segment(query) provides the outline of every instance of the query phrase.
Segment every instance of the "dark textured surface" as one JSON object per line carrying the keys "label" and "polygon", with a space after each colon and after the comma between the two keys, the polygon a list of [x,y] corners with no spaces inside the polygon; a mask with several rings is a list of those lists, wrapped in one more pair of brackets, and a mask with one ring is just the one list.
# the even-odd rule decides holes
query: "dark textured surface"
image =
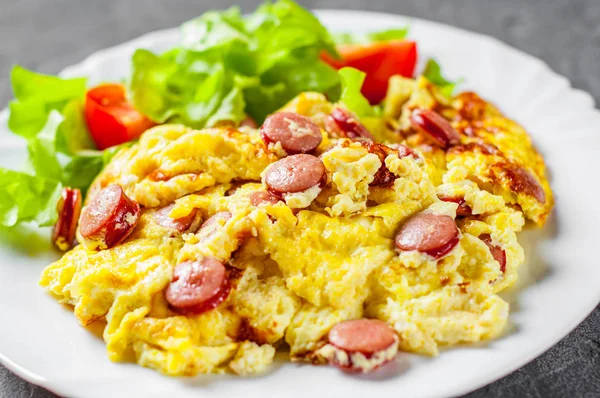
{"label": "dark textured surface", "polygon": [[[126,41],[153,30],[174,26],[210,8],[224,8],[235,2],[218,0],[89,0],[0,0],[0,103],[4,104],[10,97],[8,75],[11,64],[18,63],[39,71],[54,73],[100,49]],[[555,70],[569,78],[574,86],[590,92],[598,102],[600,98],[600,0],[319,0],[300,2],[311,8],[335,8],[364,9],[404,14],[438,21],[494,36],[514,46],[543,59]],[[571,334],[539,358],[508,376],[467,396],[470,397],[600,397],[600,307]],[[51,393],[21,380],[0,365],[0,397],[20,398],[27,397],[55,397]],[[244,10],[251,10],[259,1],[237,0]]]}

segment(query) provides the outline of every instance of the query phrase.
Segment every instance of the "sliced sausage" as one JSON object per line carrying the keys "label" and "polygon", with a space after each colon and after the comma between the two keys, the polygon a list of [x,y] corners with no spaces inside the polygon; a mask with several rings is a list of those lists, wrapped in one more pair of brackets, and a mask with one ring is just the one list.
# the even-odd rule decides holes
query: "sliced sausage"
{"label": "sliced sausage", "polygon": [[198,232],[202,237],[202,241],[208,238],[212,235],[228,221],[232,216],[231,212],[226,211],[222,211],[216,213],[205,221],[201,226]]}
{"label": "sliced sausage", "polygon": [[202,259],[194,261],[186,261],[179,264],[175,267],[172,280],[165,291],[165,298],[173,310],[184,315],[190,315],[199,314],[215,308],[226,299],[230,291],[230,287],[224,264],[220,261],[212,257],[203,257]]}
{"label": "sliced sausage", "polygon": [[405,145],[400,144],[398,147],[398,154],[399,158],[403,158],[406,157],[411,156],[416,159],[419,159],[419,157],[413,149]]}
{"label": "sliced sausage", "polygon": [[485,234],[478,237],[488,246],[488,247],[494,259],[500,264],[500,272],[505,273],[507,260],[505,250],[498,246],[493,244],[491,236],[489,234]]}
{"label": "sliced sausage", "polygon": [[330,345],[334,348],[333,353],[328,358],[332,364],[345,370],[363,372],[371,371],[392,360],[397,354],[399,340],[395,331],[385,322],[373,319],[359,319],[338,323],[331,329],[328,335]]}
{"label": "sliced sausage", "polygon": [[240,127],[249,127],[254,129],[258,128],[258,125],[254,119],[249,116],[248,116],[240,122]]}
{"label": "sliced sausage", "polygon": [[446,215],[440,215],[428,213],[420,213],[406,220],[395,236],[395,243],[398,248],[403,251],[411,251],[416,250],[429,255],[435,259],[440,258],[449,253],[459,242],[459,231],[454,220],[450,217]]}
{"label": "sliced sausage", "polygon": [[[329,116],[344,137],[357,140],[367,140],[374,141],[374,138],[364,125],[360,123],[354,115],[344,108],[337,107],[334,108]],[[332,125],[332,123],[328,123],[328,125]]]}
{"label": "sliced sausage", "polygon": [[429,109],[417,109],[419,108],[413,110],[410,116],[411,125],[418,130],[424,133],[437,145],[443,148],[447,148],[460,143],[460,136],[445,118],[439,114]]}
{"label": "sliced sausage", "polygon": [[267,191],[256,191],[251,193],[249,197],[252,205],[257,207],[263,204],[275,204],[279,202],[279,198],[278,198],[271,193]]}
{"label": "sliced sausage", "polygon": [[106,187],[97,193],[83,210],[80,222],[80,232],[81,236],[84,240],[83,244],[90,249],[107,249],[113,247],[126,239],[134,230],[139,218],[140,208],[138,204],[126,196],[122,188],[118,185],[113,184]]}
{"label": "sliced sausage", "polygon": [[438,195],[439,199],[445,202],[450,202],[458,204],[456,212],[457,216],[462,217],[470,216],[473,214],[471,207],[467,203],[464,198],[460,197],[455,197],[442,195]]}
{"label": "sliced sausage", "polygon": [[493,145],[488,143],[478,142],[469,142],[469,143],[457,145],[449,149],[449,152],[455,154],[459,154],[471,152],[476,153],[481,153],[487,155],[495,155],[500,153],[497,147]]}
{"label": "sliced sausage", "polygon": [[335,137],[338,138],[347,138],[346,133],[339,127],[337,123],[331,115],[328,115],[328,116],[324,118],[324,127],[329,136]]}
{"label": "sliced sausage", "polygon": [[289,154],[307,153],[312,151],[318,147],[322,141],[322,136],[320,127],[307,117],[289,112],[279,112],[268,116],[260,130],[263,140],[267,145],[270,143],[280,143],[282,148]]}
{"label": "sliced sausage", "polygon": [[53,229],[52,240],[56,247],[63,251],[69,250],[74,244],[77,225],[80,216],[82,205],[82,195],[80,190],[64,187],[61,193],[61,197],[57,204],[58,219]]}
{"label": "sliced sausage", "polygon": [[270,165],[264,176],[265,182],[270,192],[278,196],[285,193],[292,193],[301,192],[318,185],[324,184],[326,177],[326,170],[321,160],[314,156],[306,154],[299,154],[284,158]]}
{"label": "sliced sausage", "polygon": [[176,230],[180,233],[191,232],[199,225],[199,214],[198,209],[194,209],[187,215],[176,219],[169,217],[176,204],[172,204],[162,208],[154,213],[154,218],[156,222],[164,228]]}

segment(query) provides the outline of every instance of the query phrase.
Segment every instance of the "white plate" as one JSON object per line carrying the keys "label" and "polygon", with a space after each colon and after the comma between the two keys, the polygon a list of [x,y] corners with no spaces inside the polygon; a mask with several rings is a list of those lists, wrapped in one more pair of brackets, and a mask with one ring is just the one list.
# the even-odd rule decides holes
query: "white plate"
{"label": "white plate", "polygon": [[[397,16],[364,12],[320,11],[319,15],[325,24],[336,30],[374,30],[411,24],[411,36],[418,41],[422,57],[433,55],[440,61],[445,73],[453,77],[465,77],[469,88],[475,89],[528,129],[548,163],[557,203],[552,222],[542,232],[527,232],[520,237],[526,248],[528,259],[521,272],[520,292],[510,297],[512,326],[503,337],[486,345],[449,349],[435,359],[408,355],[386,374],[363,377],[347,376],[332,368],[282,364],[267,376],[257,378],[203,377],[192,379],[173,379],[131,364],[114,364],[107,359],[103,342],[95,335],[80,327],[70,311],[60,306],[36,285],[42,267],[52,260],[47,237],[11,231],[12,247],[3,242],[0,248],[0,361],[20,376],[63,395],[85,397],[173,396],[182,397],[207,397],[322,396],[364,397],[388,393],[408,397],[436,397],[463,394],[498,379],[528,362],[559,341],[588,315],[600,300],[597,248],[600,237],[597,221],[600,217],[599,190],[594,173],[600,169],[600,115],[588,94],[572,89],[566,79],[554,73],[543,63],[494,39],[440,24]],[[89,76],[92,83],[121,78],[128,72],[130,56],[136,48],[165,49],[177,41],[177,30],[155,32],[128,43],[95,54],[82,63],[67,69],[65,75]],[[0,126],[0,163],[17,167],[24,154],[21,145],[8,138],[4,118]],[[29,243],[26,254],[19,248],[24,239]]]}

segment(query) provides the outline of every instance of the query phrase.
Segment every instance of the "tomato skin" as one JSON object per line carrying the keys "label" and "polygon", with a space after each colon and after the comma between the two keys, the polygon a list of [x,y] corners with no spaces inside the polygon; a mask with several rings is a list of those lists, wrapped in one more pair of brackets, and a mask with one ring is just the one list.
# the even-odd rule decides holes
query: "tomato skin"
{"label": "tomato skin", "polygon": [[118,145],[138,138],[144,131],[156,124],[136,110],[131,103],[127,101],[125,87],[121,84],[102,84],[87,91],[85,102],[85,116],[89,131],[98,149],[102,150],[112,146]]}
{"label": "tomato skin", "polygon": [[405,77],[413,77],[418,55],[416,42],[411,41],[399,40],[372,43],[365,45],[352,44],[337,46],[342,59],[338,60],[333,58],[327,54],[322,54],[322,59],[334,68],[339,69],[343,67],[352,67],[366,73],[366,77],[361,91],[371,104],[380,103],[385,97],[387,90],[389,78],[394,75],[401,75]]}

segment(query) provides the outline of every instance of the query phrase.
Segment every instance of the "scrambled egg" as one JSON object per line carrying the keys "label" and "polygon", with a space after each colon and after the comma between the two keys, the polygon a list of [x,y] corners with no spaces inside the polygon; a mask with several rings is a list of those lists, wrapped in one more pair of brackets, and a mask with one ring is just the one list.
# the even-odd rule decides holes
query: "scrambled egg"
{"label": "scrambled egg", "polygon": [[[441,182],[452,183],[475,182],[478,187],[503,198],[507,205],[519,208],[527,218],[539,225],[543,226],[553,206],[553,197],[546,175],[546,169],[542,156],[536,151],[530,138],[524,129],[515,122],[503,116],[498,109],[472,92],[462,93],[452,99],[448,99],[442,96],[434,85],[422,77],[417,80],[407,79],[400,76],[395,76],[390,79],[390,86],[384,112],[391,118],[397,117],[397,124],[408,144],[421,149],[433,167],[428,170],[437,185]],[[441,149],[430,147],[410,126],[409,118],[410,112],[414,108],[431,109],[443,115],[461,135],[461,144],[448,149],[446,153]]]}
{"label": "scrambled egg", "polygon": [[[320,94],[304,93],[283,108],[310,117],[322,128],[323,141],[317,150],[327,171],[327,185],[309,198],[252,206],[249,195],[262,189],[260,174],[279,157],[262,142],[257,130],[226,127],[197,131],[177,125],[163,125],[147,131],[137,144],[120,152],[92,186],[90,196],[109,183],[120,184],[128,196],[142,206],[142,215],[133,234],[123,243],[109,250],[88,251],[80,244],[42,272],[40,284],[62,302],[73,306],[76,317],[83,326],[102,319],[106,324],[103,335],[111,361],[134,361],[169,375],[233,372],[244,375],[267,371],[277,348],[289,346],[290,359],[323,362],[317,350],[324,346],[327,333],[337,322],[364,317],[377,318],[390,323],[398,334],[401,350],[436,356],[441,347],[490,339],[499,335],[508,320],[508,304],[496,294],[513,284],[525,255],[515,236],[528,219],[542,226],[552,206],[552,194],[545,176],[545,165],[523,129],[473,93],[464,93],[453,99],[444,99],[428,81],[393,77],[385,104],[383,119],[367,123],[376,138],[394,147],[401,142],[413,148],[417,156],[399,157],[393,153],[382,159],[358,142],[328,135],[326,119],[333,106]],[[215,309],[196,316],[182,316],[170,310],[163,293],[172,278],[175,264],[207,254],[226,262],[232,289],[226,301]],[[439,261],[418,252],[397,252],[393,235],[408,217],[421,211],[430,211],[455,218],[460,231],[460,243]],[[461,144],[448,150],[432,147],[411,127],[407,116],[414,107],[433,109],[444,115],[461,135]],[[229,211],[233,217],[223,220],[209,237],[196,233],[174,234],[156,223],[153,214],[158,208],[174,203],[171,218],[183,217],[196,208],[204,220],[220,211]],[[392,185],[372,186],[376,174],[384,166],[395,176]],[[481,236],[488,236],[492,244],[505,252],[506,263],[502,266]],[[472,214],[457,217],[458,204],[438,197],[462,198]],[[541,185],[536,191],[522,179],[533,178]],[[292,201],[306,201],[295,207]]]}

